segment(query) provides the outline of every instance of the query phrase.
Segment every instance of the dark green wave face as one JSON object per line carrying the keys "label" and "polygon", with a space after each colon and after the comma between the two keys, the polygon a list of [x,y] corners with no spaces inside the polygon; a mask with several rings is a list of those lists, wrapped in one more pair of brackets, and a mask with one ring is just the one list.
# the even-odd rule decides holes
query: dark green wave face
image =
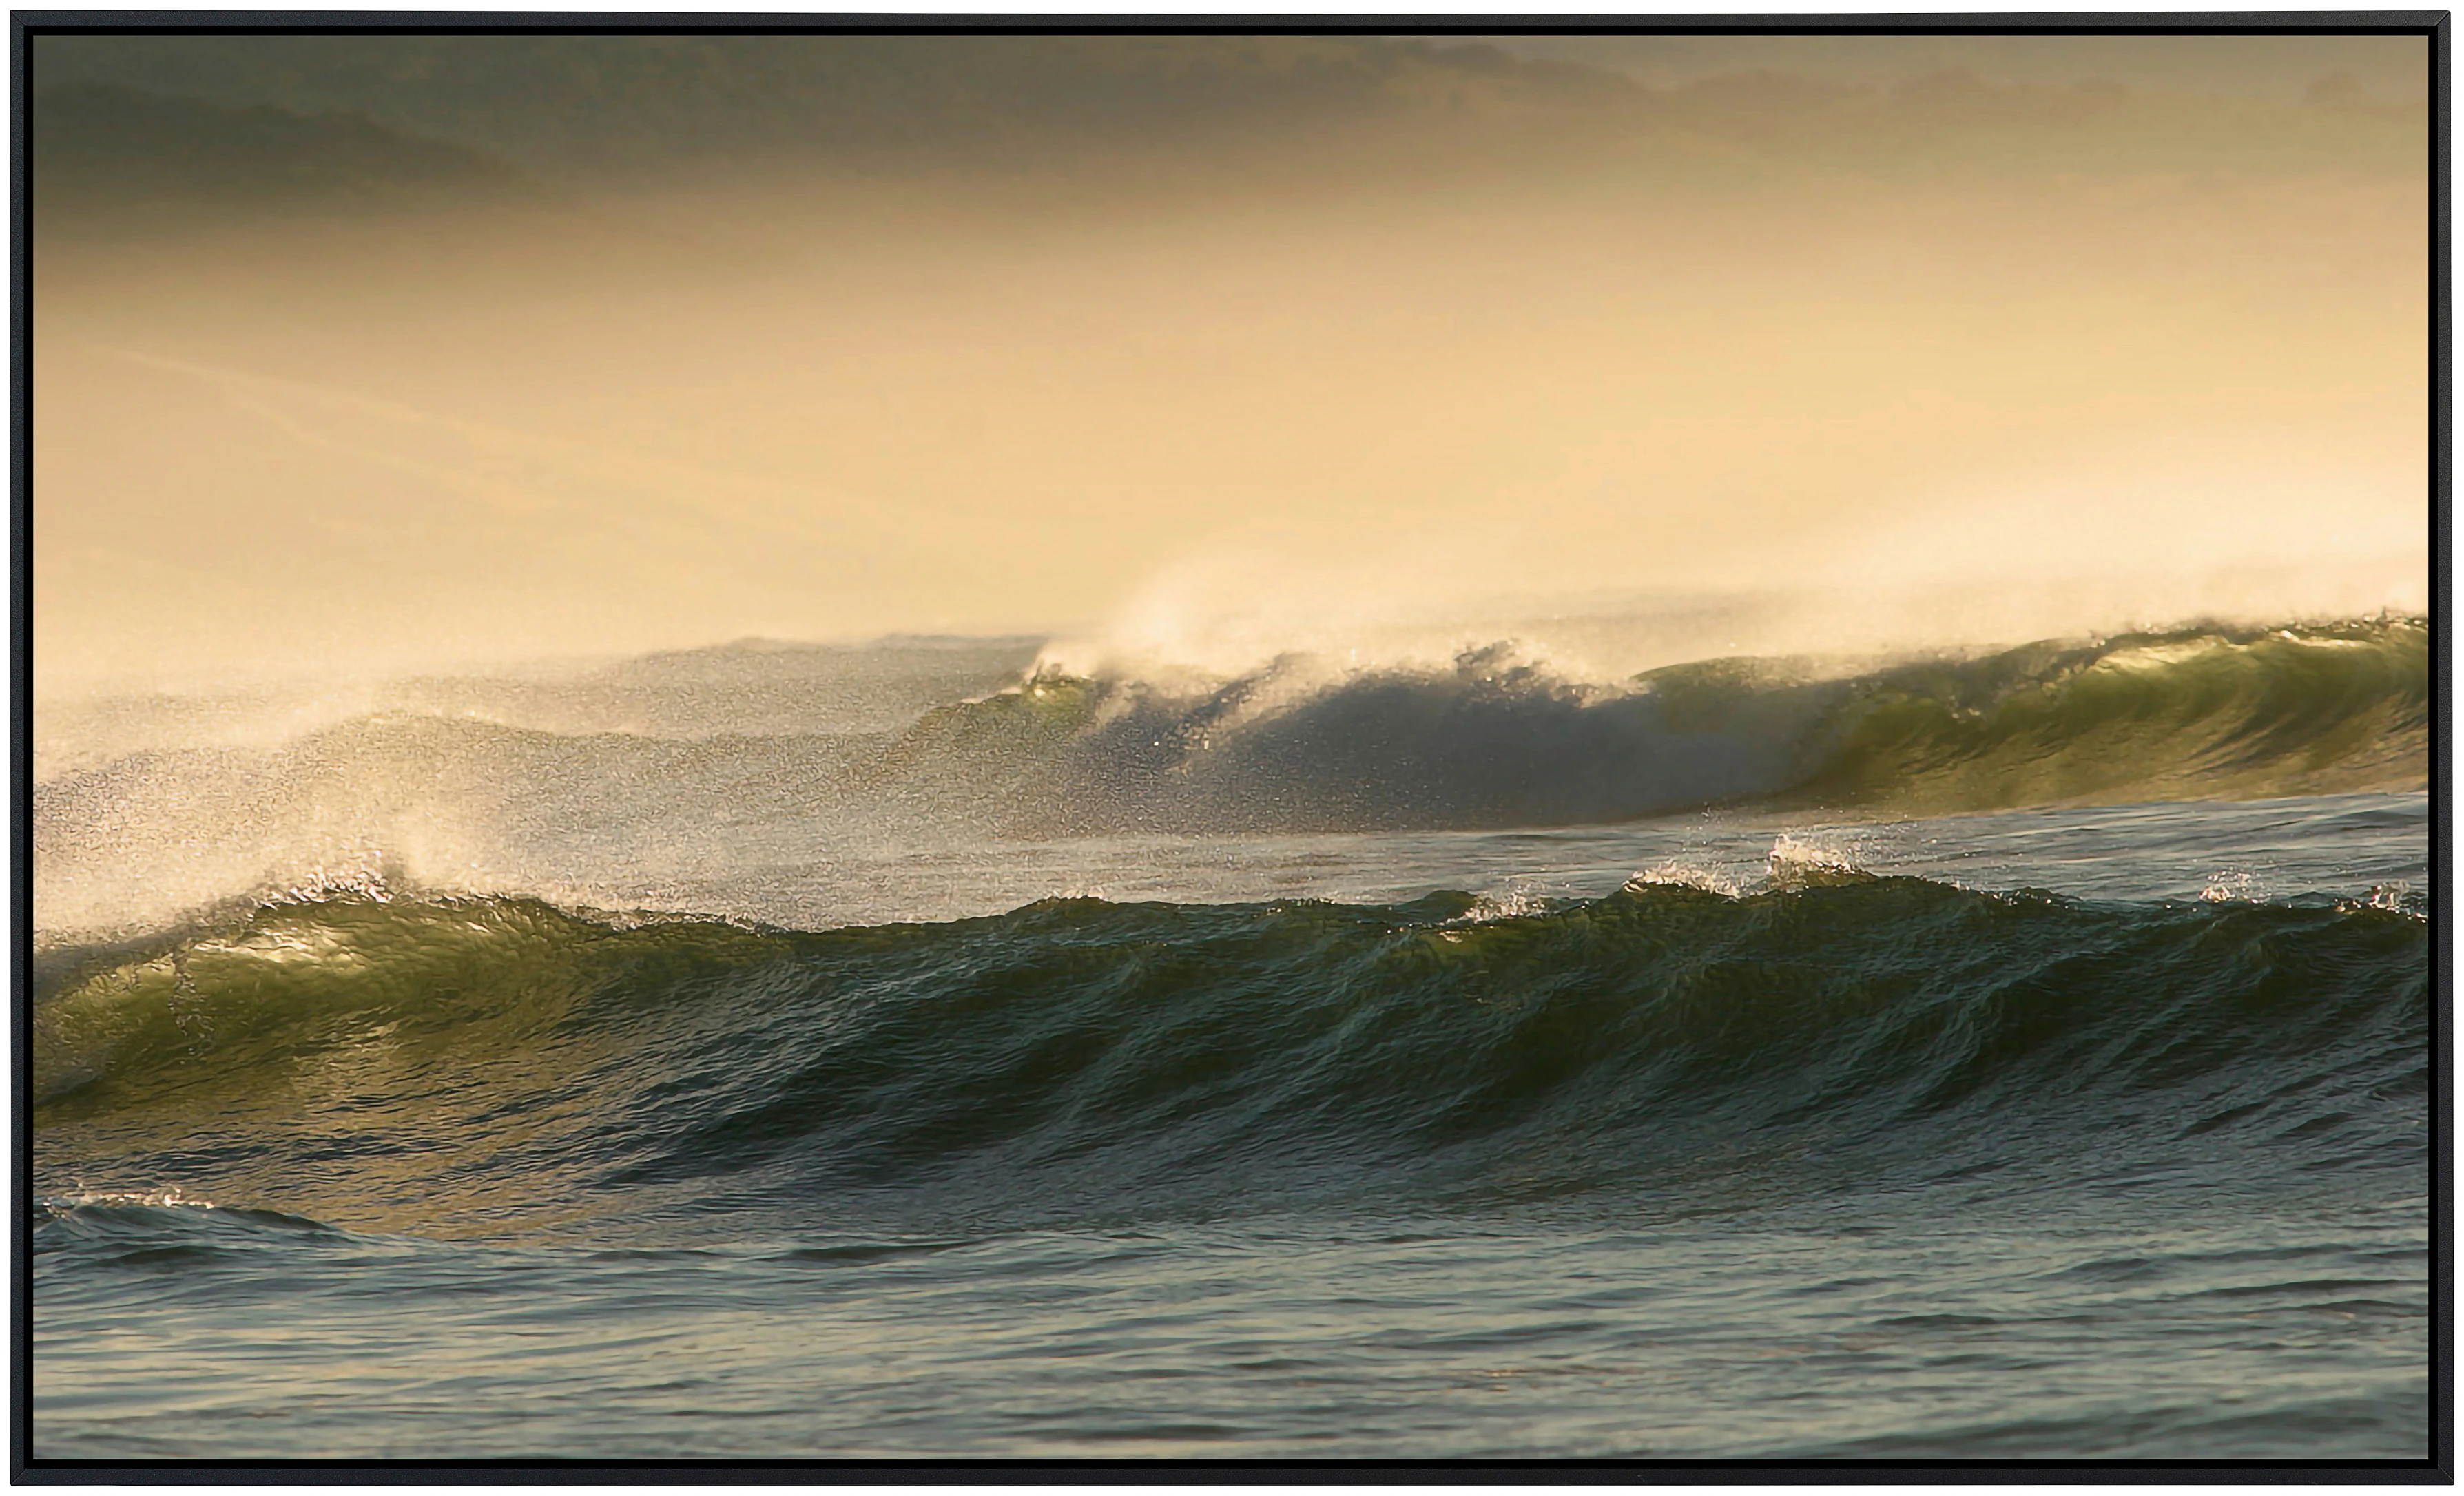
{"label": "dark green wave face", "polygon": [[869,780],[878,788],[977,801],[1025,832],[1451,827],[1611,823],[1713,803],[1913,814],[2167,799],[2233,799],[2423,787],[2427,776],[2429,627],[2417,618],[2262,629],[2189,629],[2077,644],[2042,643],[1975,658],[1915,663],[1859,675],[1823,677],[1806,661],[1713,660],[1646,672],[1620,688],[1579,686],[1515,660],[1507,647],[1466,652],[1449,672],[1383,671],[1294,690],[1299,662],[1285,662],[1194,696],[1140,682],[1042,676],[1016,690],[930,714],[888,751]]}
{"label": "dark green wave face", "polygon": [[1325,1196],[1456,1207],[1609,1199],[1673,1211],[1760,1193],[1910,1188],[1949,1173],[2004,1172],[2013,1189],[2051,1159],[2067,1189],[2153,1167],[2418,1169],[2424,1156],[2429,931],[2418,912],[2364,905],[2101,905],[1820,870],[1747,898],[1664,885],[1485,920],[1466,894],[1381,908],[1309,903],[1200,907],[1054,900],[992,919],[798,934],[684,922],[622,927],[512,899],[412,904],[349,898],[273,907],[167,950],[61,977],[36,1009],[38,1187],[58,1190],[173,1177],[224,1199],[265,1199],[339,1224],[451,1235],[632,1213],[680,1224],[718,1208],[815,1226],[883,1215],[1012,1222],[1208,1210]]}
{"label": "dark green wave face", "polygon": [[1925,813],[2131,797],[2232,799],[2423,786],[2427,774],[2430,634],[2421,619],[2268,630],[2132,635],[2091,647],[2034,646],[1962,666],[1903,668],[1859,681],[1825,729],[1817,768],[1797,792],[1805,798]]}

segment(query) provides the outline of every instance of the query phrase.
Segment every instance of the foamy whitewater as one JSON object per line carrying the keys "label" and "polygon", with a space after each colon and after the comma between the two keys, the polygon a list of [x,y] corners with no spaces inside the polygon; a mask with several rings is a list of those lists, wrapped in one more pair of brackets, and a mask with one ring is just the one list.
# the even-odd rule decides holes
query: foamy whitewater
{"label": "foamy whitewater", "polygon": [[737,645],[585,665],[219,693],[52,696],[34,715],[34,1451],[41,1458],[2074,1458],[2421,1460],[2429,1451],[2430,626],[2387,616],[2233,623],[1852,657],[1700,656],[1621,672],[1501,635],[1421,651],[1314,648],[1208,668],[1139,668],[1037,638]]}

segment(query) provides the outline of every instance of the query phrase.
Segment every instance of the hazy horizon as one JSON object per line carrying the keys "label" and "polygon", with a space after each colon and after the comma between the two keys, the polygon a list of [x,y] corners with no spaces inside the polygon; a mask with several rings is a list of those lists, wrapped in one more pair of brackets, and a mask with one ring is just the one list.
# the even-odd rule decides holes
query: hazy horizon
{"label": "hazy horizon", "polygon": [[839,640],[903,632],[1063,635],[1085,655],[1224,667],[1370,629],[1447,641],[1470,623],[1677,592],[1776,599],[1739,650],[1947,646],[2224,616],[2257,623],[2428,605],[2429,199],[2420,36],[1338,38],[445,38],[42,36],[35,41],[35,677],[42,692],[616,656],[749,637]]}

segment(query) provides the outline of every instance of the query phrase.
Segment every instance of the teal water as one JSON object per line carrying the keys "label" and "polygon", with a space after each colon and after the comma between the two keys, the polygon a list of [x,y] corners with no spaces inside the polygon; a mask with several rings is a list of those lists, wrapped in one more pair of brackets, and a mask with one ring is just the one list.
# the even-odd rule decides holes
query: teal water
{"label": "teal water", "polygon": [[[803,737],[611,735],[389,715],[253,746],[99,752],[38,793],[33,1248],[35,1459],[891,1457],[2422,1459],[2429,1452],[2431,898],[2428,797],[2413,789],[2011,806],[1950,816],[1768,796],[1606,825],[988,829],[942,794],[839,809]],[[2308,722],[2292,774],[2388,762],[2386,737]],[[148,862],[224,894],[183,898],[110,868]],[[836,753],[916,741],[894,724]]]}

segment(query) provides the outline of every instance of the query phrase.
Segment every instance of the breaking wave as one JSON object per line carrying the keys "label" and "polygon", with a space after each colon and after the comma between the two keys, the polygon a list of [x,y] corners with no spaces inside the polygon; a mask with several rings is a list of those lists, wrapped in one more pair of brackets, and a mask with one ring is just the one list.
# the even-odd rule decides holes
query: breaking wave
{"label": "breaking wave", "polygon": [[1330,670],[1323,661],[1291,657],[1232,680],[1199,684],[1033,674],[1010,690],[929,710],[907,724],[862,732],[570,733],[460,716],[391,712],[345,719],[266,747],[153,748],[44,781],[33,789],[36,925],[46,937],[137,932],[228,899],[383,883],[456,893],[536,893],[569,905],[741,909],[697,901],[716,871],[889,847],[1115,833],[1481,828],[1610,824],[1718,805],[1769,815],[1867,818],[2084,803],[2421,789],[2428,770],[2430,629],[2420,619],[2265,629],[2189,629],[1844,671],[1803,660],[1728,659],[1668,667],[1608,685],[1572,682],[1501,646],[1465,652],[1445,669]]}
{"label": "breaking wave", "polygon": [[1003,787],[1020,822],[1049,832],[1119,828],[1342,829],[1609,823],[1721,803],[1934,813],[2105,800],[2264,796],[2421,787],[2427,777],[2429,629],[2422,619],[2263,629],[2206,628],[2022,647],[1973,659],[1925,661],[1826,679],[1812,661],[1728,659],[1664,668],[1606,688],[1567,682],[1498,647],[1464,652],[1448,671],[1375,671],[1329,681],[1297,657],[1197,693],[1145,683],[1045,675],[1004,694],[931,713],[887,755],[892,777],[943,775]]}
{"label": "breaking wave", "polygon": [[809,1224],[880,1207],[1010,1217],[1268,1200],[1330,1189],[1484,1199],[1680,1189],[1776,1171],[1790,1190],[1911,1186],[1951,1170],[2015,1170],[2060,1153],[2068,1174],[2181,1159],[2216,1135],[2318,1162],[2418,1167],[2425,1144],[2431,938],[2419,900],[2094,905],[2034,892],[1991,893],[1781,859],[1767,888],[1743,895],[1642,882],[1603,899],[1501,906],[1448,892],[1396,906],[1040,903],[996,918],[809,933],[576,913],[524,899],[398,901],[355,894],[287,903],[53,969],[33,1014],[39,1189],[54,1194],[171,1178],[356,1226],[415,1199],[423,1231],[450,1234],[561,1213],[767,1208]]}

